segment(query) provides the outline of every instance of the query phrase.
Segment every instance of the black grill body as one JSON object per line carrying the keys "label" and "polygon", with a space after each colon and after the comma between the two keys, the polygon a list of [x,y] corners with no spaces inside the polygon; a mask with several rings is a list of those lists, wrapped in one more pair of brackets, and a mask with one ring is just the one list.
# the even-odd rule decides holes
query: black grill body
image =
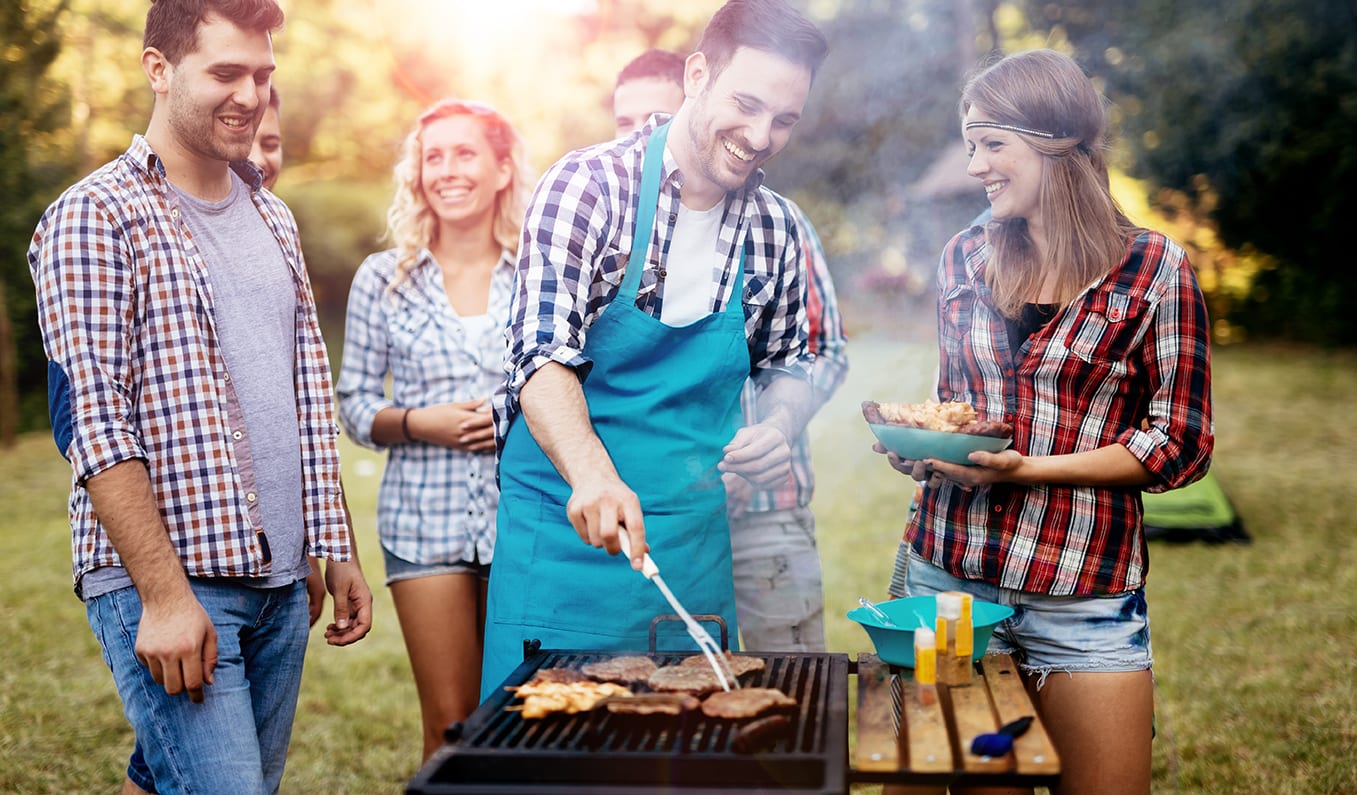
{"label": "black grill body", "polygon": [[[740,754],[731,745],[743,721],[709,718],[698,712],[677,716],[626,716],[603,710],[529,720],[506,708],[516,702],[513,693],[501,688],[464,721],[449,728],[446,742],[408,783],[407,792],[416,795],[504,795],[508,793],[542,793],[546,795],[619,795],[623,793],[693,795],[784,793],[847,793],[847,655],[819,653],[754,653],[766,662],[765,669],[742,678],[743,686],[776,687],[796,699],[797,707],[788,713],[791,729],[762,751]],[[628,653],[542,650],[531,654],[503,683],[504,688],[523,684],[542,668],[570,668]],[[675,664],[692,653],[649,653],[659,666]]]}

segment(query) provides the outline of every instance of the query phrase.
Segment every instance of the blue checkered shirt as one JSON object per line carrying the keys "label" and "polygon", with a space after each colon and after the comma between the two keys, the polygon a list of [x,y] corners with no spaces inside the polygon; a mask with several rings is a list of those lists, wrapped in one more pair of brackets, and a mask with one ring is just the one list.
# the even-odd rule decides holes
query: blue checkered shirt
{"label": "blue checkered shirt", "polygon": [[[398,251],[394,249],[370,255],[358,269],[350,290],[341,372],[337,387],[341,425],[359,444],[379,450],[370,433],[377,412],[390,407],[407,408],[488,398],[502,379],[505,322],[513,280],[513,256],[506,251],[492,275],[487,313],[493,321],[489,327],[469,327],[452,307],[444,290],[441,269],[427,250],[421,250],[406,279],[391,291]],[[401,559],[422,564],[492,560],[498,499],[492,452],[476,453],[417,442],[390,446],[378,500],[378,530],[382,546]],[[388,398],[384,380],[391,375],[391,393]]]}
{"label": "blue checkered shirt", "polygon": [[[799,229],[807,276],[807,308],[809,347],[815,357],[811,377],[813,408],[818,411],[846,379],[848,367],[845,345],[846,339],[833,284],[822,246],[813,226],[798,206],[788,201]],[[814,479],[808,434],[804,432],[792,442],[791,472],[786,481],[778,487],[754,491],[745,510],[751,513],[807,507],[813,495]],[[741,397],[745,423],[757,422],[757,389],[752,381],[746,383]]]}
{"label": "blue checkered shirt", "polygon": [[[505,382],[495,396],[496,433],[500,447],[519,408],[519,391],[536,370],[551,360],[587,374],[591,363],[583,352],[588,329],[615,296],[624,275],[635,229],[637,203],[645,147],[655,127],[654,120],[635,135],[570,153],[550,168],[538,183],[527,213],[510,310],[509,343]],[[761,185],[761,171],[746,186],[728,195],[717,245],[726,258],[712,276],[716,286],[710,311],[723,312],[728,303],[742,247],[746,247],[743,302],[752,373],[756,378],[780,371],[807,378],[813,362],[806,334],[805,288],[799,263],[800,243],[789,202]],[[637,308],[658,319],[661,314],[669,248],[678,214],[683,176],[666,148],[661,178],[659,204],[636,301]]]}

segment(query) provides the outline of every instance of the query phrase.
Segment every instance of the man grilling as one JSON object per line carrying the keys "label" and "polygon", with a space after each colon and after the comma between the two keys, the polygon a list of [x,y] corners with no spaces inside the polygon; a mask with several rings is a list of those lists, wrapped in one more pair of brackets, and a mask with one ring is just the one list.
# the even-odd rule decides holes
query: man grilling
{"label": "man grilling", "polygon": [[[645,648],[652,616],[671,611],[655,588],[611,556],[619,551],[618,533],[628,533],[635,570],[649,549],[675,593],[691,611],[721,614],[734,635],[737,629],[722,474],[738,475],[761,487],[788,477],[790,444],[806,423],[810,398],[800,242],[785,200],[761,186],[761,165],[786,145],[828,47],[821,32],[781,0],[731,0],[715,14],[685,66],[685,102],[669,123],[642,127],[639,134],[569,154],[550,169],[539,183],[527,216],[511,314],[505,384],[494,400],[501,490],[495,570],[489,588],[482,697],[492,694],[522,658],[524,639],[539,639],[546,648],[620,650]],[[740,386],[752,374],[763,386],[758,422],[740,429]]]}

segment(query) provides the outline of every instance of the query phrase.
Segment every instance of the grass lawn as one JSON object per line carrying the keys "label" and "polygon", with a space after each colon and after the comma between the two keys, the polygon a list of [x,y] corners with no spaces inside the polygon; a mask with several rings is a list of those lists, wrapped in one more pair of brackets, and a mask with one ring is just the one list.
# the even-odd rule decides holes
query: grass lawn
{"label": "grass lawn", "polygon": [[[1216,351],[1217,474],[1255,538],[1251,545],[1152,545],[1149,589],[1158,687],[1154,782],[1156,793],[1357,793],[1357,523],[1354,517],[1357,426],[1344,420],[1357,390],[1357,353],[1242,345]],[[0,455],[0,724],[0,793],[116,792],[132,741],[109,677],[69,581],[69,536],[63,509],[70,472],[45,435],[33,434]],[[372,521],[381,458],[346,445],[345,471],[361,549],[377,599],[375,630],[351,649],[331,649],[314,634],[283,791],[307,793],[398,793],[419,762],[419,725],[414,689],[382,572]],[[815,506],[826,579],[827,621],[831,650],[854,654],[871,648],[866,635],[843,616],[860,595],[882,598],[886,589],[911,484],[868,450],[872,439],[856,408],[860,399],[921,400],[934,367],[928,347],[864,339],[853,342],[850,380],[813,422],[818,483]]]}

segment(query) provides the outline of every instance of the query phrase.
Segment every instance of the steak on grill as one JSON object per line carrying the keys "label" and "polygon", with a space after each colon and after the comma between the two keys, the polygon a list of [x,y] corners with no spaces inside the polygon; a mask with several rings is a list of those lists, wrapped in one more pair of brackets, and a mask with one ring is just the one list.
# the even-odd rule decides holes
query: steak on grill
{"label": "steak on grill", "polygon": [[722,685],[708,664],[702,667],[679,665],[672,665],[659,668],[648,678],[648,684],[651,690],[658,692],[681,692],[699,696],[723,689]]}
{"label": "steak on grill", "polygon": [[538,685],[547,684],[564,684],[585,681],[589,678],[578,670],[571,668],[547,668],[538,670],[534,675],[524,686],[531,688]]}
{"label": "steak on grill", "polygon": [[[746,674],[763,670],[766,666],[765,661],[760,657],[744,655],[736,655],[727,650],[724,654],[726,660],[735,676],[740,677]],[[688,657],[680,662],[680,666],[710,668],[710,663],[704,654],[697,654]]]}
{"label": "steak on grill", "polygon": [[732,719],[752,718],[772,709],[796,706],[797,701],[776,688],[743,688],[726,692],[714,692],[702,702],[702,713],[710,717]]}
{"label": "steak on grill", "polygon": [[641,693],[628,698],[610,699],[604,703],[609,713],[629,715],[677,715],[698,709],[701,702],[697,697],[686,693]]}
{"label": "steak on grill", "polygon": [[628,684],[645,682],[658,667],[650,657],[632,655],[614,657],[583,665],[580,670],[584,674],[596,680]]}

